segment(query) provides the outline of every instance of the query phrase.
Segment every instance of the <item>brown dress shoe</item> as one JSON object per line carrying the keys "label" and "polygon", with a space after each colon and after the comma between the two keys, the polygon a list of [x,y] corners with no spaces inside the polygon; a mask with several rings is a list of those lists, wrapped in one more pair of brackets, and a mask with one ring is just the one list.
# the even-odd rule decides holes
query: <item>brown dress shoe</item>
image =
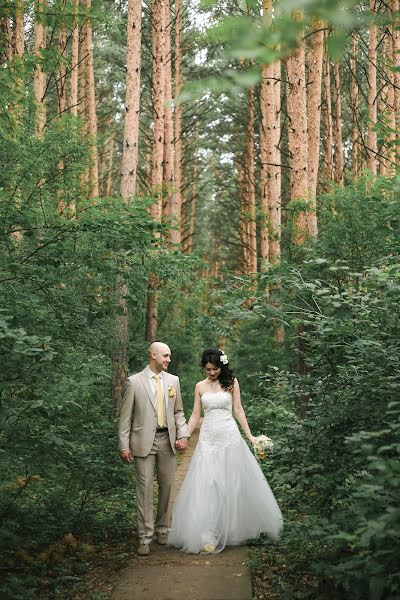
{"label": "brown dress shoe", "polygon": [[140,543],[137,550],[137,554],[141,556],[146,556],[150,554],[150,549],[149,544],[144,543]]}
{"label": "brown dress shoe", "polygon": [[157,533],[157,540],[158,544],[163,545],[164,545],[167,543],[167,539],[168,535],[167,532],[159,532],[161,533]]}

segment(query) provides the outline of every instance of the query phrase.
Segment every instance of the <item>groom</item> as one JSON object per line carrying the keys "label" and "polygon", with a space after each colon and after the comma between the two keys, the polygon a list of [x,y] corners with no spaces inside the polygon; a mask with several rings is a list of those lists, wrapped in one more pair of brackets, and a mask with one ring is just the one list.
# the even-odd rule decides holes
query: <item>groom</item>
{"label": "groom", "polygon": [[172,357],[170,349],[165,343],[155,342],[150,345],[148,352],[149,364],[143,371],[128,377],[120,409],[118,425],[120,456],[124,463],[129,463],[135,460],[137,513],[139,540],[138,554],[144,556],[150,553],[149,545],[152,540],[154,531],[153,508],[153,479],[155,466],[158,484],[158,506],[155,527],[158,544],[165,544],[167,540],[167,512],[172,486],[174,482],[176,462],[175,458],[176,448],[180,451],[187,450],[189,435],[183,411],[179,378],[166,372]]}

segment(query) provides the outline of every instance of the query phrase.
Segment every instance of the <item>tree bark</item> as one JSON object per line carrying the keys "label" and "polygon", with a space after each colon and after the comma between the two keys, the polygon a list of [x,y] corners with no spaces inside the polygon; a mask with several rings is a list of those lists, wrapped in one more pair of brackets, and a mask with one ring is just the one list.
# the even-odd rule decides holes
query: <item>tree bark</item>
{"label": "tree bark", "polygon": [[58,106],[58,112],[61,116],[66,110],[67,105],[66,88],[66,62],[65,64],[67,45],[67,36],[65,20],[66,4],[66,0],[62,0],[62,13],[60,19],[60,28],[58,36],[59,65],[58,70],[57,88]]}
{"label": "tree bark", "polygon": [[[180,244],[181,239],[180,230],[182,199],[181,193],[182,185],[181,175],[182,163],[182,109],[180,104],[176,102],[175,107],[174,140],[174,193],[172,197],[171,215],[174,222],[175,227],[171,232],[171,242],[174,244]],[[182,80],[182,0],[175,0],[175,46],[174,69],[175,91],[175,100],[181,95]]]}
{"label": "tree bark", "polygon": [[351,169],[353,178],[357,178],[359,171],[359,154],[358,131],[358,93],[357,70],[357,53],[358,41],[357,32],[352,32],[352,49],[350,61],[351,78],[350,91],[350,100],[352,119],[351,142]]}
{"label": "tree bark", "polygon": [[36,61],[34,76],[34,92],[36,108],[36,137],[41,138],[46,119],[46,109],[44,100],[46,83],[46,76],[43,63],[43,52],[46,47],[46,31],[45,20],[46,0],[35,0],[34,30],[34,48]]}
{"label": "tree bark", "polygon": [[122,197],[127,199],[136,193],[136,187],[138,160],[139,115],[140,107],[140,77],[141,55],[141,0],[129,0],[128,5],[126,77],[125,114],[122,156],[120,191]]}
{"label": "tree bark", "polygon": [[[377,119],[377,32],[377,27],[374,21],[372,20],[369,27],[368,65],[368,113],[367,136],[367,166],[373,175],[377,175],[377,134],[375,130]],[[375,6],[376,0],[369,0],[369,6],[372,19],[375,15]]]}
{"label": "tree bark", "polygon": [[[153,98],[154,120],[153,158],[152,167],[152,192],[155,197],[151,212],[155,222],[160,224],[162,215],[163,174],[164,138],[164,122],[165,112],[164,108],[165,94],[165,0],[152,0],[152,42],[153,54],[152,67],[154,100]],[[148,342],[154,341],[157,335],[158,321],[158,280],[155,274],[149,273],[148,284],[145,337]],[[156,233],[154,237],[160,237],[160,233]]]}
{"label": "tree bark", "polygon": [[307,102],[308,116],[308,169],[310,202],[311,206],[308,215],[308,229],[310,236],[316,237],[318,232],[317,224],[316,203],[318,176],[320,152],[320,140],[322,80],[322,70],[324,47],[324,22],[318,18],[313,18],[313,30],[311,38],[309,54],[309,74]]}
{"label": "tree bark", "polygon": [[326,176],[329,181],[334,181],[333,148],[333,132],[332,113],[331,90],[330,63],[327,55],[324,62],[324,80],[325,102],[326,106],[325,113],[325,143],[326,165]]}
{"label": "tree bark", "polygon": [[342,123],[341,119],[342,115],[341,106],[341,89],[340,66],[338,62],[334,62],[334,109],[335,113],[334,132],[334,147],[335,169],[335,181],[342,186],[344,183],[344,159],[342,133]]}
{"label": "tree bark", "polygon": [[164,0],[165,2],[165,80],[164,123],[164,172],[163,179],[165,186],[165,190],[163,200],[163,209],[162,213],[168,218],[172,218],[172,209],[174,205],[174,129],[172,99],[172,72],[171,67],[172,63],[171,44],[170,32],[171,28],[170,0]]}
{"label": "tree bark", "polygon": [[[301,40],[297,49],[286,61],[287,91],[287,110],[289,119],[288,128],[288,144],[289,148],[291,173],[290,180],[290,202],[301,201],[306,202],[309,194],[308,167],[308,144],[307,121],[307,98],[305,72],[305,58],[304,41]],[[308,228],[306,210],[301,206],[295,206],[294,210],[293,223],[294,230],[293,241],[296,246],[302,246],[308,237]],[[301,11],[293,11],[294,20],[302,20]]]}
{"label": "tree bark", "polygon": [[161,222],[162,208],[163,159],[164,143],[164,125],[165,75],[165,0],[153,0],[152,9],[153,39],[152,37],[153,59],[152,65],[153,71],[153,88],[154,98],[153,102],[154,112],[154,130],[153,151],[152,174],[152,183],[153,193],[156,199],[152,206],[152,216],[156,222]]}
{"label": "tree bark", "polygon": [[95,89],[93,54],[92,29],[90,18],[91,0],[83,0],[83,6],[86,11],[83,28],[84,41],[85,63],[85,96],[87,109],[88,131],[91,142],[91,152],[89,172],[89,193],[90,197],[98,197],[98,164],[97,141],[97,121],[96,112]]}
{"label": "tree bark", "polygon": [[249,210],[249,243],[250,247],[249,252],[249,269],[252,274],[257,273],[257,248],[256,225],[256,209],[255,186],[255,159],[254,136],[254,89],[250,87],[247,91],[248,109],[247,137],[246,160],[246,169],[245,173],[246,179],[246,190],[247,202]]}
{"label": "tree bark", "polygon": [[72,114],[76,116],[78,115],[78,75],[79,69],[78,65],[79,59],[79,29],[78,18],[79,0],[73,0],[73,18],[71,38],[71,69],[69,93],[69,109]]}
{"label": "tree bark", "polygon": [[[400,4],[399,0],[392,0],[391,7],[394,22],[393,25],[393,51],[394,83],[394,101],[395,123],[396,139],[398,145],[400,143],[400,20],[399,18]],[[396,155],[396,163],[398,163],[399,147],[397,144]]]}
{"label": "tree bark", "polygon": [[113,166],[114,148],[115,144],[113,136],[111,136],[109,142],[108,166],[106,193],[107,196],[112,196],[113,190]]}

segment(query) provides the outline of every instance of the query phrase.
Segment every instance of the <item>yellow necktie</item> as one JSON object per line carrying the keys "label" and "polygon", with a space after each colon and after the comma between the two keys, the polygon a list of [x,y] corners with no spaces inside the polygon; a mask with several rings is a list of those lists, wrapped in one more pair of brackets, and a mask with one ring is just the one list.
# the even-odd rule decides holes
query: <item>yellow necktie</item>
{"label": "yellow necktie", "polygon": [[164,412],[164,403],[161,383],[159,374],[155,376],[156,382],[157,408],[157,414],[158,426],[160,427],[164,427],[165,425]]}

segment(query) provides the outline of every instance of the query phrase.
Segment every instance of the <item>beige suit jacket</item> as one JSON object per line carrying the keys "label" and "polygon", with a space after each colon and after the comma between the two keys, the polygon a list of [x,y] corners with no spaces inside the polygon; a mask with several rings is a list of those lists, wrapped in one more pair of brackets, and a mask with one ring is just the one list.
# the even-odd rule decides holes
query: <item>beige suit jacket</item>
{"label": "beige suit jacket", "polygon": [[[118,422],[119,444],[120,450],[130,448],[133,456],[144,457],[148,455],[153,445],[157,426],[157,405],[152,391],[146,369],[127,378],[124,395],[121,404]],[[164,392],[166,409],[166,419],[171,447],[174,453],[176,452],[175,445],[176,440],[183,437],[190,438],[183,410],[179,380],[177,376],[164,371]]]}

